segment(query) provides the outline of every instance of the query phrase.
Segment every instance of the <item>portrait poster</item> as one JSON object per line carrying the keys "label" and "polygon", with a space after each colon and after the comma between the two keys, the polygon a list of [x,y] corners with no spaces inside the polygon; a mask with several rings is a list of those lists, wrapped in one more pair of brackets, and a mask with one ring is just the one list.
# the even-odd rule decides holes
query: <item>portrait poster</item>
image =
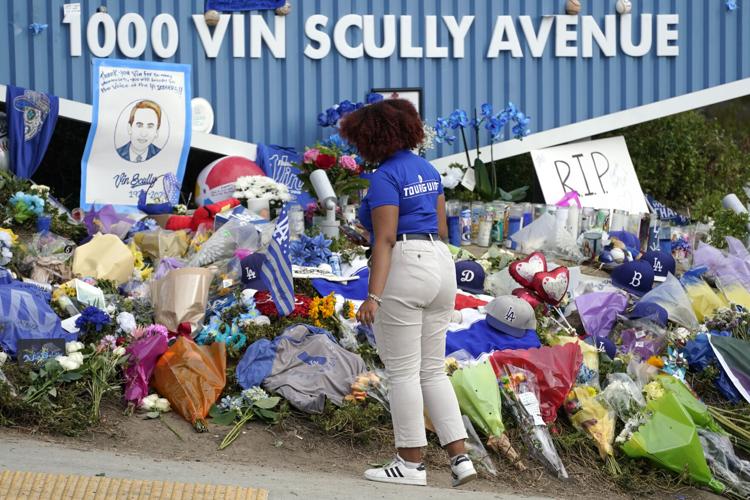
{"label": "portrait poster", "polygon": [[140,191],[147,191],[147,203],[178,203],[180,191],[191,142],[191,65],[132,60],[96,59],[93,63],[93,100],[92,123],[81,164],[82,168],[80,206],[85,209],[95,206],[110,204],[119,209],[137,208]]}

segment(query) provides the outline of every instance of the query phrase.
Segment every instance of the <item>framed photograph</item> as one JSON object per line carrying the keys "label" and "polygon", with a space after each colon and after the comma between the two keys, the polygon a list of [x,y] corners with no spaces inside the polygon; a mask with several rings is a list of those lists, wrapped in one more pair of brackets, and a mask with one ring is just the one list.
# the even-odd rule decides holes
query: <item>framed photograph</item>
{"label": "framed photograph", "polygon": [[422,88],[377,88],[370,91],[381,95],[386,99],[404,99],[411,102],[415,107],[418,113],[422,116],[423,110],[423,103]]}

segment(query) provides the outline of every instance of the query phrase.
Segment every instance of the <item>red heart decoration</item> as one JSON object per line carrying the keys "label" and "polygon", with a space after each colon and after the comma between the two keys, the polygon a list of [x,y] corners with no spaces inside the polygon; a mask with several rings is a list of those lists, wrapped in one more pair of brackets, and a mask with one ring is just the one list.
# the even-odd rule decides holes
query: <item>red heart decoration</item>
{"label": "red heart decoration", "polygon": [[526,288],[531,288],[535,274],[547,271],[547,263],[545,255],[540,252],[534,252],[525,259],[511,263],[509,267],[509,273],[519,284]]}
{"label": "red heart decoration", "polygon": [[569,285],[569,271],[567,267],[562,266],[550,272],[541,272],[536,274],[533,279],[531,287],[543,301],[553,306],[558,305],[562,300],[567,292]]}
{"label": "red heart decoration", "polygon": [[534,310],[535,310],[540,306],[546,307],[541,298],[534,292],[528,289],[524,288],[518,288],[512,291],[512,295],[522,299],[531,305]]}

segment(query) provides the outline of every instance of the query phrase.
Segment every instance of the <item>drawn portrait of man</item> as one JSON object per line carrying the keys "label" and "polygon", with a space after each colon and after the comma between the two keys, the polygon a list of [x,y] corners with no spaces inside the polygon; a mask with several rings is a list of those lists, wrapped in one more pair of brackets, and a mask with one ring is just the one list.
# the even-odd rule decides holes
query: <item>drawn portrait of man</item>
{"label": "drawn portrait of man", "polygon": [[130,112],[127,129],[130,140],[125,144],[117,149],[117,153],[125,160],[136,163],[147,161],[157,155],[162,150],[152,143],[158,138],[162,120],[162,109],[156,102],[149,100],[141,100],[136,103]]}

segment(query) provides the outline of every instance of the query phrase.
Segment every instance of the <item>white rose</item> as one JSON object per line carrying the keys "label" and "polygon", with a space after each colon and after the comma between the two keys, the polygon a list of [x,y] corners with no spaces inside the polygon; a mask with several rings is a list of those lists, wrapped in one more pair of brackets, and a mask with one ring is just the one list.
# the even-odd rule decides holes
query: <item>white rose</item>
{"label": "white rose", "polygon": [[84,348],[84,344],[82,342],[72,341],[71,342],[67,342],[65,346],[66,348],[66,353],[69,354],[80,351]]}
{"label": "white rose", "polygon": [[141,400],[140,408],[145,410],[149,410],[153,409],[155,404],[158,399],[159,398],[157,394],[151,394]]}
{"label": "white rose", "polygon": [[72,360],[67,356],[60,356],[56,358],[56,359],[64,371],[70,371],[78,369],[80,366],[79,364]]}
{"label": "white rose", "polygon": [[113,354],[117,357],[121,357],[121,356],[125,355],[126,351],[124,347],[120,346],[118,346],[113,350]]}
{"label": "white rose", "polygon": [[116,307],[113,305],[111,304],[106,307],[106,313],[111,317],[115,314],[116,310]]}
{"label": "white rose", "polygon": [[117,322],[120,328],[127,334],[131,334],[136,327],[136,322],[135,318],[132,313],[126,312],[120,312],[117,317]]}
{"label": "white rose", "polygon": [[66,357],[80,366],[83,362],[84,358],[83,359],[83,354],[78,351],[76,352],[71,353],[67,356]]}
{"label": "white rose", "polygon": [[154,404],[154,409],[155,409],[163,413],[169,412],[171,409],[170,404],[168,400],[164,398],[158,398]]}
{"label": "white rose", "polygon": [[4,365],[8,358],[8,354],[4,352],[0,351],[0,367]]}
{"label": "white rose", "polygon": [[253,323],[257,325],[262,326],[270,325],[270,318],[264,315],[260,315],[252,320]]}

